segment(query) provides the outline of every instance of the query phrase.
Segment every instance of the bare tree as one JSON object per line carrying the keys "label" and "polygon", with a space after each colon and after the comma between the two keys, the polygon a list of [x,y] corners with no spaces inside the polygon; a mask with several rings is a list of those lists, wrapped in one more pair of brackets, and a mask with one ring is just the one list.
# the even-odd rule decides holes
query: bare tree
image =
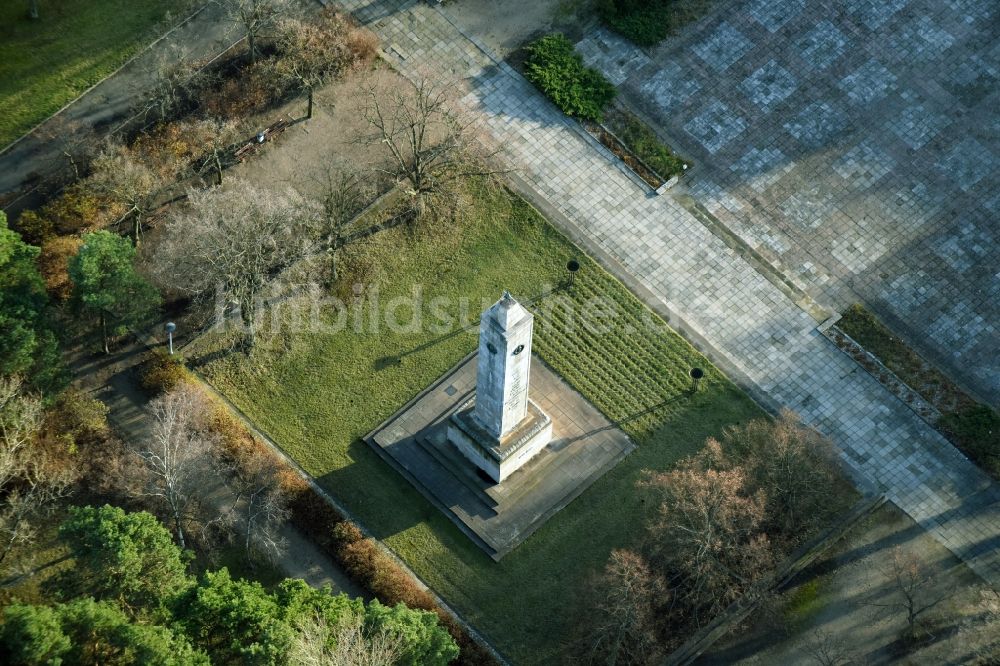
{"label": "bare tree", "polygon": [[31,519],[47,511],[57,499],[67,494],[71,477],[66,469],[51,464],[45,451],[35,445],[42,418],[42,405],[38,398],[23,393],[20,380],[4,376],[0,380],[0,499],[0,565],[15,546],[32,543],[36,531]]}
{"label": "bare tree", "polygon": [[258,304],[266,289],[297,261],[315,252],[322,222],[318,206],[305,200],[291,188],[279,193],[242,181],[234,180],[225,188],[189,192],[187,212],[178,212],[165,228],[164,236],[153,261],[154,271],[165,286],[180,289],[198,298],[207,298],[214,294],[217,300],[237,306],[246,332],[244,347],[249,351],[256,341]]}
{"label": "bare tree", "polygon": [[241,517],[240,524],[244,549],[249,559],[255,552],[274,558],[284,550],[284,541],[279,532],[280,526],[288,519],[287,498],[280,481],[282,467],[273,454],[263,449],[257,449],[243,456],[233,465],[231,483],[236,496],[234,508]]}
{"label": "bare tree", "polygon": [[869,591],[863,603],[875,609],[877,615],[904,613],[906,617],[908,639],[915,637],[919,621],[925,613],[939,604],[950,596],[950,591],[935,585],[930,569],[913,552],[904,551],[900,546],[894,546],[888,563],[877,568],[885,580],[886,589],[875,589]]}
{"label": "bare tree", "polygon": [[759,488],[766,492],[767,504],[767,524],[782,534],[790,537],[803,536],[824,522],[839,507],[829,499],[837,496],[838,475],[834,462],[835,455],[832,443],[813,429],[804,426],[795,414],[784,409],[777,420],[756,419],[742,426],[726,428],[723,437],[723,449],[734,454],[746,471],[751,490]]}
{"label": "bare tree", "polygon": [[471,176],[492,176],[505,171],[493,164],[497,151],[488,151],[485,146],[485,136],[475,115],[458,112],[454,96],[455,86],[423,77],[414,84],[390,85],[376,80],[363,89],[364,115],[373,131],[362,139],[370,145],[383,146],[388,155],[390,165],[382,170],[405,187],[417,216],[424,215],[432,201],[452,213],[459,200],[460,189],[455,186]]}
{"label": "bare tree", "polygon": [[340,250],[346,246],[390,227],[391,223],[385,223],[361,229],[351,229],[357,217],[376,196],[379,187],[369,178],[363,178],[355,171],[344,165],[334,165],[327,167],[322,177],[313,178],[321,190],[320,203],[322,208],[323,222],[319,246],[328,256],[331,281],[336,281],[338,276]]}
{"label": "bare tree", "polygon": [[202,422],[207,406],[204,396],[193,388],[181,385],[150,403],[153,420],[151,436],[133,451],[144,464],[148,479],[141,495],[159,499],[165,504],[174,524],[180,547],[185,548],[184,524],[192,504],[196,503],[214,472],[212,464],[212,437]]}
{"label": "bare tree", "polygon": [[60,165],[56,176],[68,182],[74,182],[81,179],[100,150],[101,144],[96,131],[92,123],[85,123],[60,115],[53,117],[38,130],[39,134],[46,141],[57,147],[65,162]]}
{"label": "bare tree", "polygon": [[141,101],[138,112],[144,120],[151,114],[161,120],[167,120],[178,112],[204,83],[206,74],[192,63],[188,47],[172,42],[168,48],[160,50],[150,70],[148,79],[144,79],[144,88],[136,91],[135,97]]}
{"label": "bare tree", "polygon": [[248,132],[246,123],[237,119],[207,118],[193,122],[184,129],[203,150],[201,156],[195,161],[194,171],[197,175],[202,176],[214,172],[217,185],[222,185],[223,179],[223,171],[234,147]]}
{"label": "bare tree", "polygon": [[169,182],[166,178],[144,162],[125,146],[118,143],[110,143],[93,162],[93,172],[89,180],[96,190],[123,206],[127,210],[119,217],[119,223],[131,217],[133,222],[133,236],[137,244],[141,235],[142,224],[147,214],[152,210],[157,196]]}
{"label": "bare tree", "polygon": [[855,663],[855,658],[844,637],[837,636],[821,629],[814,632],[812,637],[802,649],[806,656],[820,666],[845,666]]}
{"label": "bare tree", "polygon": [[365,629],[363,616],[345,614],[334,626],[330,626],[320,615],[314,615],[299,625],[289,653],[289,662],[306,666],[387,666],[398,663],[405,651],[403,636],[382,629],[372,630]]}
{"label": "bare tree", "polygon": [[279,47],[282,53],[277,70],[297,83],[299,87],[307,92],[308,97],[307,118],[312,118],[314,90],[332,78],[339,76],[350,68],[374,58],[375,48],[357,49],[359,45],[370,46],[374,43],[370,40],[357,39],[354,34],[362,30],[354,25],[350,17],[331,8],[323,9],[316,20],[307,23],[294,19],[287,19],[280,24]]}
{"label": "bare tree", "polygon": [[276,26],[283,12],[287,10],[288,4],[287,0],[218,0],[233,25],[243,31],[247,41],[251,62],[255,62],[259,55],[259,42],[261,37]]}
{"label": "bare tree", "polygon": [[749,494],[746,473],[742,468],[716,469],[711,467],[712,461],[722,456],[717,443],[710,441],[703,453],[684,462],[674,471],[663,473],[647,473],[641,483],[652,490],[660,500],[658,519],[651,524],[649,530],[651,552],[664,571],[674,572],[675,577],[669,581],[676,598],[687,605],[694,617],[701,619],[715,614],[744,594],[762,592],[754,585],[773,565],[776,555],[769,539],[760,529],[765,516],[766,497],[763,492]]}
{"label": "bare tree", "polygon": [[601,596],[595,611],[595,621],[589,637],[590,647],[588,651],[590,660],[611,666],[618,664],[646,664],[655,662],[662,652],[657,640],[657,609],[666,605],[668,594],[665,581],[653,572],[642,556],[626,550],[613,550],[597,587]]}

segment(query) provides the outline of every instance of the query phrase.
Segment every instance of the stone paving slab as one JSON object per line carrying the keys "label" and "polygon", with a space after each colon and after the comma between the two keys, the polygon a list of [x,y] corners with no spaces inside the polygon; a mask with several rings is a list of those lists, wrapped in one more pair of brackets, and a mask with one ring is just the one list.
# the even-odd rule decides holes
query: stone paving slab
{"label": "stone paving slab", "polygon": [[586,62],[604,72],[617,86],[628,104],[650,118],[676,148],[695,162],[685,184],[703,206],[822,305],[837,310],[862,299],[917,349],[985,400],[1000,404],[1000,239],[1000,113],[1000,3],[975,0],[846,0],[756,0],[721,4],[720,10],[646,53],[598,29],[577,45]]}
{"label": "stone paving slab", "polygon": [[[371,25],[387,43],[399,43],[416,56],[395,60],[403,74],[434,72],[440,77],[468,76],[473,90],[463,102],[480,111],[492,134],[540,197],[613,261],[628,279],[638,281],[665,309],[676,314],[773,402],[799,412],[805,421],[830,437],[860,482],[873,481],[893,501],[994,586],[1000,586],[1000,549],[992,548],[1000,532],[1000,495],[994,482],[816,330],[816,322],[752,266],[707,229],[671,196],[650,196],[579,135],[564,116],[509,67],[501,67],[461,34],[442,11],[422,5],[403,6]],[[861,2],[858,11],[873,22],[889,20],[873,3]],[[764,31],[777,20],[769,13],[758,25]],[[926,191],[915,187],[912,198],[926,197]],[[753,33],[740,22],[734,29]],[[777,32],[791,26],[791,16]],[[734,200],[736,210],[747,204]],[[787,187],[788,197],[799,190]],[[763,0],[753,6],[767,8]]]}

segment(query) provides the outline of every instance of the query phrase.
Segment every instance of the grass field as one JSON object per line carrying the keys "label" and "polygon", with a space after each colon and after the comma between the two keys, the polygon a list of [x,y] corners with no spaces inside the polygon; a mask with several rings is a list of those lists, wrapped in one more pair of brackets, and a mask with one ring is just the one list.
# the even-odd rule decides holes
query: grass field
{"label": "grass field", "polygon": [[28,19],[28,0],[7,0],[0,4],[0,109],[0,149],[10,143],[116,69],[152,38],[155,29],[170,11],[176,15],[189,7],[191,0],[39,0],[40,16],[38,20]]}
{"label": "grass field", "polygon": [[[459,228],[433,232],[397,229],[370,240],[344,270],[347,285],[363,274],[377,279],[383,305],[420,285],[426,303],[437,297],[442,311],[457,317],[464,296],[471,321],[506,288],[524,302],[562,281],[567,260],[576,256],[583,265],[574,285],[535,301],[537,352],[611,419],[619,421],[640,447],[500,563],[493,562],[359,439],[476,347],[475,330],[450,335],[428,330],[393,332],[384,327],[359,334],[350,327],[335,334],[311,331],[275,335],[260,345],[249,360],[213,354],[225,341],[204,337],[186,351],[189,359],[214,358],[201,368],[209,378],[444,597],[517,663],[554,663],[579,622],[579,594],[613,548],[635,544],[641,537],[645,505],[634,484],[643,468],[665,469],[695,450],[724,427],[762,415],[759,409],[681,338],[643,307],[623,286],[580,252],[524,202],[507,193],[477,193],[478,211],[466,217]],[[696,364],[708,372],[699,394],[688,394],[688,370]],[[588,330],[584,319],[604,323],[604,330]],[[570,312],[586,312],[571,322]],[[601,317],[613,308],[615,317]]]}

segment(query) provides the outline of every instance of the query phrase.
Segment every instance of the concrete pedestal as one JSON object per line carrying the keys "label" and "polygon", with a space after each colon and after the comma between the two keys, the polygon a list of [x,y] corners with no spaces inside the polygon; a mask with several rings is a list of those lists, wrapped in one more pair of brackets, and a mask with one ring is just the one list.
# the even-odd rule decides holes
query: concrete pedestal
{"label": "concrete pedestal", "polygon": [[497,483],[502,482],[544,448],[552,438],[552,420],[534,402],[528,401],[527,414],[521,422],[502,438],[495,438],[475,417],[475,397],[452,415],[448,427],[448,438],[468,459],[485,472]]}

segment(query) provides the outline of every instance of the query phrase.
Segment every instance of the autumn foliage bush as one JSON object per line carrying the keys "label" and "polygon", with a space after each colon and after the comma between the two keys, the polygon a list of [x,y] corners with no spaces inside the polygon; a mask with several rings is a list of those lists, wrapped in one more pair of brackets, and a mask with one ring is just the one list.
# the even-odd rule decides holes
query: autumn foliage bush
{"label": "autumn foliage bush", "polygon": [[43,242],[37,264],[48,294],[55,302],[67,302],[71,295],[73,286],[68,273],[68,263],[71,257],[75,256],[82,244],[82,240],[76,236],[55,236]]}
{"label": "autumn foliage bush", "polygon": [[[254,435],[240,419],[221,401],[209,394],[210,411],[207,417],[208,427],[217,438],[221,456],[232,464],[239,466],[258,456],[274,458],[282,468],[279,477],[281,488],[287,500],[293,523],[339,563],[353,580],[369,591],[385,605],[402,603],[411,608],[434,611],[460,647],[461,652],[456,664],[491,665],[497,663],[491,654],[477,643],[453,617],[438,605],[431,594],[422,587],[370,538],[326,501],[300,473],[282,459]],[[197,383],[193,375],[177,358],[156,350],[145,362],[141,375],[142,386],[153,394],[164,393],[185,382]]]}
{"label": "autumn foliage bush", "polygon": [[22,236],[27,243],[39,245],[56,235],[69,235],[105,227],[123,214],[125,210],[94,191],[86,181],[80,181],[67,188],[37,211],[29,210],[22,212],[13,226]]}
{"label": "autumn foliage bush", "polygon": [[140,382],[143,388],[153,396],[168,392],[183,382],[193,382],[194,380],[190,372],[178,357],[168,354],[158,349],[151,352],[140,369]]}

